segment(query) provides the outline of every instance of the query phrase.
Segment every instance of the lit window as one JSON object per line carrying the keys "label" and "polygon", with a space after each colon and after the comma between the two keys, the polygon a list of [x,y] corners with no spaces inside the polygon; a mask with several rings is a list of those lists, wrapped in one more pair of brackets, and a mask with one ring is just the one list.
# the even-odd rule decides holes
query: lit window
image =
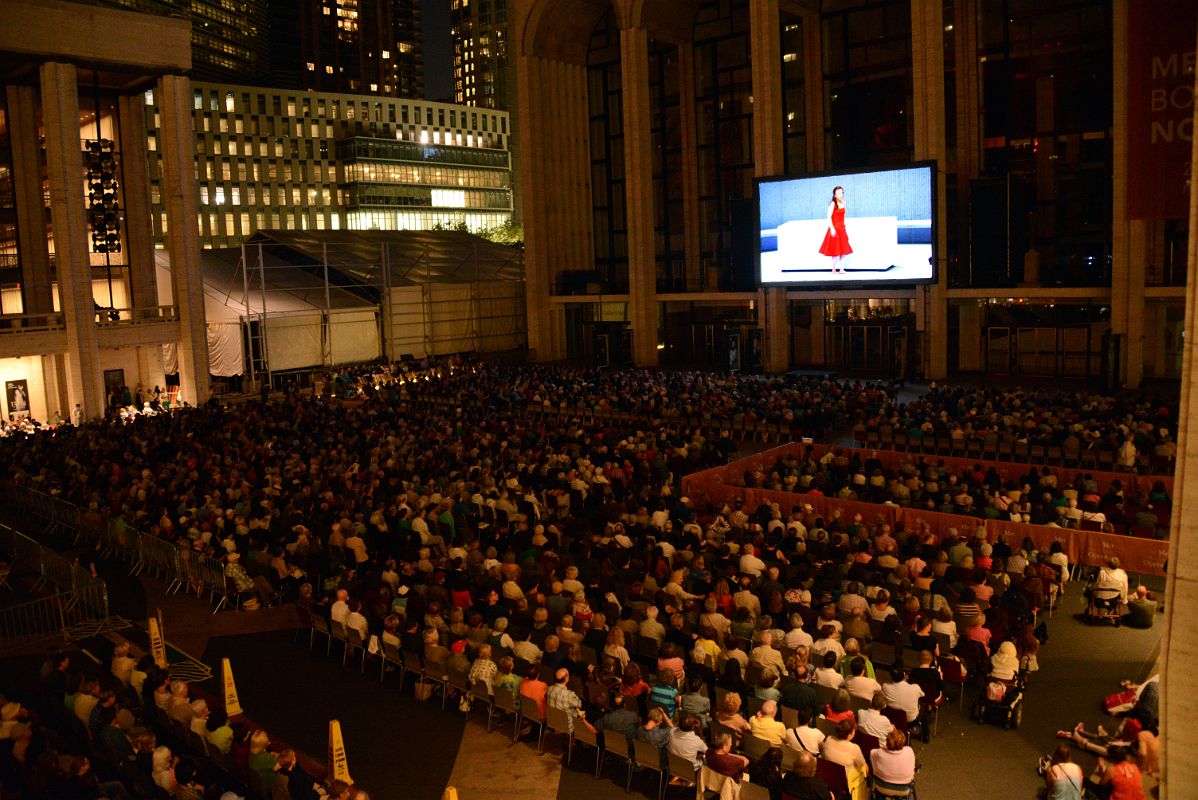
{"label": "lit window", "polygon": [[308,71],[314,71],[315,69],[315,64],[312,62],[307,62],[306,65]]}
{"label": "lit window", "polygon": [[332,65],[326,65],[325,70],[327,75],[328,74],[333,74],[334,70]]}
{"label": "lit window", "polygon": [[390,59],[390,52],[387,50],[382,50],[381,53],[381,58],[385,60]]}

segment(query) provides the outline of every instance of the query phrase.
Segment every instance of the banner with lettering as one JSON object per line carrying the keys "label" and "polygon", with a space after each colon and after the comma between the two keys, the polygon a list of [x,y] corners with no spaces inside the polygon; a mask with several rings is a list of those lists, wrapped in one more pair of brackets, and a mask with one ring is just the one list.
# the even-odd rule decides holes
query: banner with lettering
{"label": "banner with lettering", "polygon": [[1127,114],[1128,146],[1129,216],[1134,219],[1181,219],[1188,217],[1189,197],[1188,182],[1192,143],[1195,82],[1195,47],[1198,19],[1193,0],[1154,0],[1150,2],[1128,3],[1128,99]]}

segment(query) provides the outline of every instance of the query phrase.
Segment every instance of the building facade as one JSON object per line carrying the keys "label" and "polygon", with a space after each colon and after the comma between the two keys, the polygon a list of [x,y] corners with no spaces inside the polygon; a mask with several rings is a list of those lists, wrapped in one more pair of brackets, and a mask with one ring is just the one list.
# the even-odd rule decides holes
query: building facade
{"label": "building facade", "polygon": [[[530,341],[540,358],[588,358],[595,331],[616,322],[631,328],[635,363],[718,363],[728,336],[764,330],[766,368],[815,367],[940,378],[953,373],[1105,380],[1109,386],[1137,386],[1145,379],[1177,379],[1181,370],[1186,223],[1183,212],[1129,214],[1138,174],[1125,156],[1139,128],[1128,124],[1127,102],[1151,110],[1147,99],[1127,94],[1135,63],[1127,45],[1138,24],[1172,18],[1127,2],[1013,3],[1006,0],[973,0],[945,5],[918,0],[848,0],[834,4],[779,0],[673,0],[661,3],[514,0],[511,16],[522,151],[540,155],[521,164],[530,295]],[[902,164],[923,159],[937,162],[938,284],[906,289],[757,289],[753,224],[755,178]],[[1170,3],[1184,15],[1176,47],[1156,33],[1138,39],[1157,43],[1162,71],[1182,72],[1195,25],[1185,3]],[[1169,198],[1180,193],[1173,176],[1185,169],[1169,161]]]}
{"label": "building facade", "polygon": [[[204,247],[234,246],[256,230],[419,229],[463,226],[472,231],[498,227],[511,219],[508,115],[503,112],[416,100],[195,83],[192,87],[191,107],[195,132],[200,240]],[[152,91],[144,97],[149,135],[151,196],[156,239],[163,242],[168,237],[158,154],[160,110]]]}
{"label": "building facade", "polygon": [[346,94],[367,94],[394,97],[422,97],[424,93],[421,11],[419,0],[269,0],[269,11],[271,84],[279,87]]}
{"label": "building facade", "polygon": [[460,104],[504,110],[510,110],[514,101],[513,64],[510,56],[508,30],[509,0],[453,0],[450,19],[453,59],[454,101]]}
{"label": "building facade", "polygon": [[192,70],[191,77],[198,80],[233,82],[256,82],[265,79],[270,65],[267,12],[267,0],[82,0],[94,4],[187,20],[191,23]]}
{"label": "building facade", "polygon": [[[29,414],[37,420],[70,419],[75,408],[83,419],[97,418],[106,412],[106,396],[115,387],[166,386],[170,375],[187,403],[205,402],[209,392],[208,356],[197,238],[190,81],[190,29],[186,21],[54,0],[0,0],[0,57],[8,67],[0,81],[4,133],[0,140],[0,254],[0,381],[26,398],[23,408],[5,407],[5,415]],[[162,245],[171,265],[169,280],[158,281],[149,199],[144,94],[150,88],[161,101],[156,149],[163,215],[170,230]]]}

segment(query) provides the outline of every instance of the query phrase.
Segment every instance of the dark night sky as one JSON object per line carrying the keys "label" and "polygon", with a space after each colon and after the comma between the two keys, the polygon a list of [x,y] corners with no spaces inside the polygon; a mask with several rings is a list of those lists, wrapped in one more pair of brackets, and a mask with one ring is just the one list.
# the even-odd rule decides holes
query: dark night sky
{"label": "dark night sky", "polygon": [[425,82],[425,98],[432,100],[452,100],[452,61],[449,18],[450,0],[420,0],[422,12]]}

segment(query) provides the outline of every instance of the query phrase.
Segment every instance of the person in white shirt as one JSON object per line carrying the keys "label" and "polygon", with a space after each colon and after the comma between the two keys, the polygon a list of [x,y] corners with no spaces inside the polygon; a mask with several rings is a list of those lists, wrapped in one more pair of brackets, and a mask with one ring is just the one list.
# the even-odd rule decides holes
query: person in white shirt
{"label": "person in white shirt", "polygon": [[866,700],[870,700],[883,688],[876,680],[868,677],[865,673],[866,663],[863,658],[857,657],[850,662],[850,669],[851,675],[845,683],[845,687],[851,695]]}
{"label": "person in white shirt", "polygon": [[741,557],[739,563],[739,571],[743,574],[749,575],[755,578],[760,577],[766,566],[765,562],[755,555],[753,545],[747,544],[743,547]]}
{"label": "person in white shirt", "polygon": [[839,660],[835,653],[830,652],[823,654],[822,661],[823,665],[815,670],[815,681],[817,685],[823,686],[834,689],[840,689],[844,684],[844,678],[837,667]]}
{"label": "person in white shirt", "polygon": [[1128,595],[1128,577],[1125,571],[1120,567],[1120,563],[1118,558],[1113,557],[1108,561],[1107,566],[1100,570],[1092,590],[1118,590],[1122,602],[1126,602]]}
{"label": "person in white shirt", "polygon": [[908,723],[916,720],[919,714],[919,704],[924,695],[924,691],[919,685],[908,682],[905,673],[901,667],[893,667],[891,671],[891,681],[884,685],[881,690],[888,706],[902,710],[907,714]]}
{"label": "person in white shirt", "polygon": [[801,615],[797,614],[792,614],[790,618],[791,630],[786,633],[783,640],[784,646],[790,650],[794,650],[801,646],[805,646],[810,647],[813,643],[813,637],[803,629],[803,621]]}
{"label": "person in white shirt", "polygon": [[887,703],[882,693],[878,691],[872,699],[870,707],[862,709],[857,712],[858,725],[860,730],[877,738],[881,741],[885,741],[890,732],[894,729],[894,725],[882,712]]}
{"label": "person in white shirt", "polygon": [[369,636],[368,622],[365,616],[361,613],[361,603],[355,600],[350,602],[349,607],[349,611],[345,619],[344,623],[347,630],[352,629],[357,630],[361,636],[364,642],[368,640]]}
{"label": "person in white shirt", "polygon": [[344,624],[349,613],[349,605],[348,607],[349,594],[347,590],[343,589],[338,589],[336,593],[336,599],[330,608],[330,620]]}
{"label": "person in white shirt", "polygon": [[840,634],[838,630],[830,625],[824,625],[821,629],[821,638],[815,641],[810,650],[817,655],[822,656],[827,653],[834,653],[838,659],[843,657],[845,653],[844,649],[839,639]]}
{"label": "person in white shirt", "polygon": [[797,710],[798,723],[797,727],[788,729],[786,733],[786,744],[793,750],[800,753],[805,752],[815,755],[820,754],[826,735],[816,727],[811,727],[812,712],[810,708],[804,707]]}

